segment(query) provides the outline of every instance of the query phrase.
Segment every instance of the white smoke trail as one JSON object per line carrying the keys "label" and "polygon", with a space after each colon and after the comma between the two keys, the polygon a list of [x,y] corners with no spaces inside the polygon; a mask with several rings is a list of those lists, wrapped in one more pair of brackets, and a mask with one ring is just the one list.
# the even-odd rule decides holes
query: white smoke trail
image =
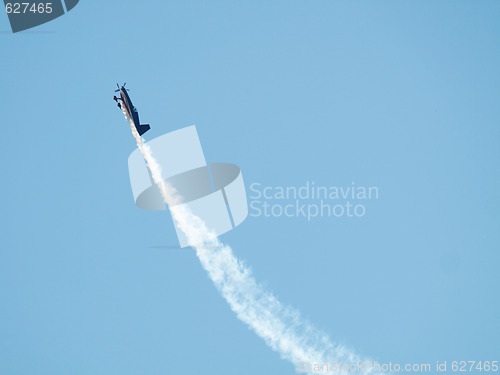
{"label": "white smoke trail", "polygon": [[[203,220],[193,214],[183,205],[178,205],[180,200],[177,192],[162,179],[160,166],[155,160],[149,147],[138,133],[131,118],[124,112],[138,146],[144,156],[153,178],[159,189],[165,203],[169,205],[173,219],[186,236],[189,242],[199,244],[195,249],[200,262],[219,291],[240,320],[245,323],[284,359],[289,360],[299,371],[311,374],[318,373],[313,366],[317,364],[348,364],[365,363],[366,359],[362,359],[351,351],[340,345],[333,345],[328,337],[303,320],[297,310],[283,305],[269,292],[256,282],[249,269],[233,255],[231,248],[222,244],[214,233],[207,228]],[[361,374],[373,374],[372,368],[358,368],[354,372]],[[337,372],[348,373],[343,371],[337,368]]]}

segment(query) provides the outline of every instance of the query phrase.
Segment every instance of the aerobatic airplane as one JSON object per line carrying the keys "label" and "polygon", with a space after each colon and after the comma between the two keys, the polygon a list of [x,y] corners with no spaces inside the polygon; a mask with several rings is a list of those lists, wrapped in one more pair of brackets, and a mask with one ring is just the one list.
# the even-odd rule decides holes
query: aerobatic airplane
{"label": "aerobatic airplane", "polygon": [[[123,110],[122,105],[123,104],[125,110],[130,118],[133,119],[134,124],[139,134],[142,135],[150,129],[150,124],[145,124],[141,125],[139,120],[139,116],[137,110],[133,105],[131,100],[127,92],[129,90],[125,88],[126,82],[121,87],[117,83],[118,89],[114,92],[120,92],[120,98],[116,98],[116,94],[113,99],[118,103],[118,107]],[[122,103],[118,102],[121,101]]]}

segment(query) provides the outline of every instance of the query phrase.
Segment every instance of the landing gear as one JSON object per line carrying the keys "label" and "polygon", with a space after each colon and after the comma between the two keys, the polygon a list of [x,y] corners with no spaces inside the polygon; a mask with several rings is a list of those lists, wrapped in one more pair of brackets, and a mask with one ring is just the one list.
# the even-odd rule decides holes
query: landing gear
{"label": "landing gear", "polygon": [[117,105],[121,110],[122,108],[120,103],[119,103]]}

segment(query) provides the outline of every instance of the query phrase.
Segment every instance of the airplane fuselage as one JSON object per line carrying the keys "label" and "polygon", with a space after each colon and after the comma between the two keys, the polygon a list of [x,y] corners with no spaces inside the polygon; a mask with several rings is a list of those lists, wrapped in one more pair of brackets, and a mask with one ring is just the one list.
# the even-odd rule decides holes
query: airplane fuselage
{"label": "airplane fuselage", "polygon": [[122,87],[120,90],[120,94],[122,102],[128,114],[133,120],[136,127],[140,125],[139,117],[138,113],[136,109],[133,105],[131,100],[128,94],[124,88]]}

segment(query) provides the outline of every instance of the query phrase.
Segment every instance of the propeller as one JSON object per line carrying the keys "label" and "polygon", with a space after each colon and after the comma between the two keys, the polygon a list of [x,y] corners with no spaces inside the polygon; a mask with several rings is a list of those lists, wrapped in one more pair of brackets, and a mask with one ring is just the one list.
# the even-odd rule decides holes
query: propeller
{"label": "propeller", "polygon": [[[122,85],[122,88],[126,90],[126,91],[130,91],[130,90],[125,88],[126,82]],[[118,89],[116,90],[115,91],[115,92],[119,92],[121,89],[118,83],[117,84]]]}

